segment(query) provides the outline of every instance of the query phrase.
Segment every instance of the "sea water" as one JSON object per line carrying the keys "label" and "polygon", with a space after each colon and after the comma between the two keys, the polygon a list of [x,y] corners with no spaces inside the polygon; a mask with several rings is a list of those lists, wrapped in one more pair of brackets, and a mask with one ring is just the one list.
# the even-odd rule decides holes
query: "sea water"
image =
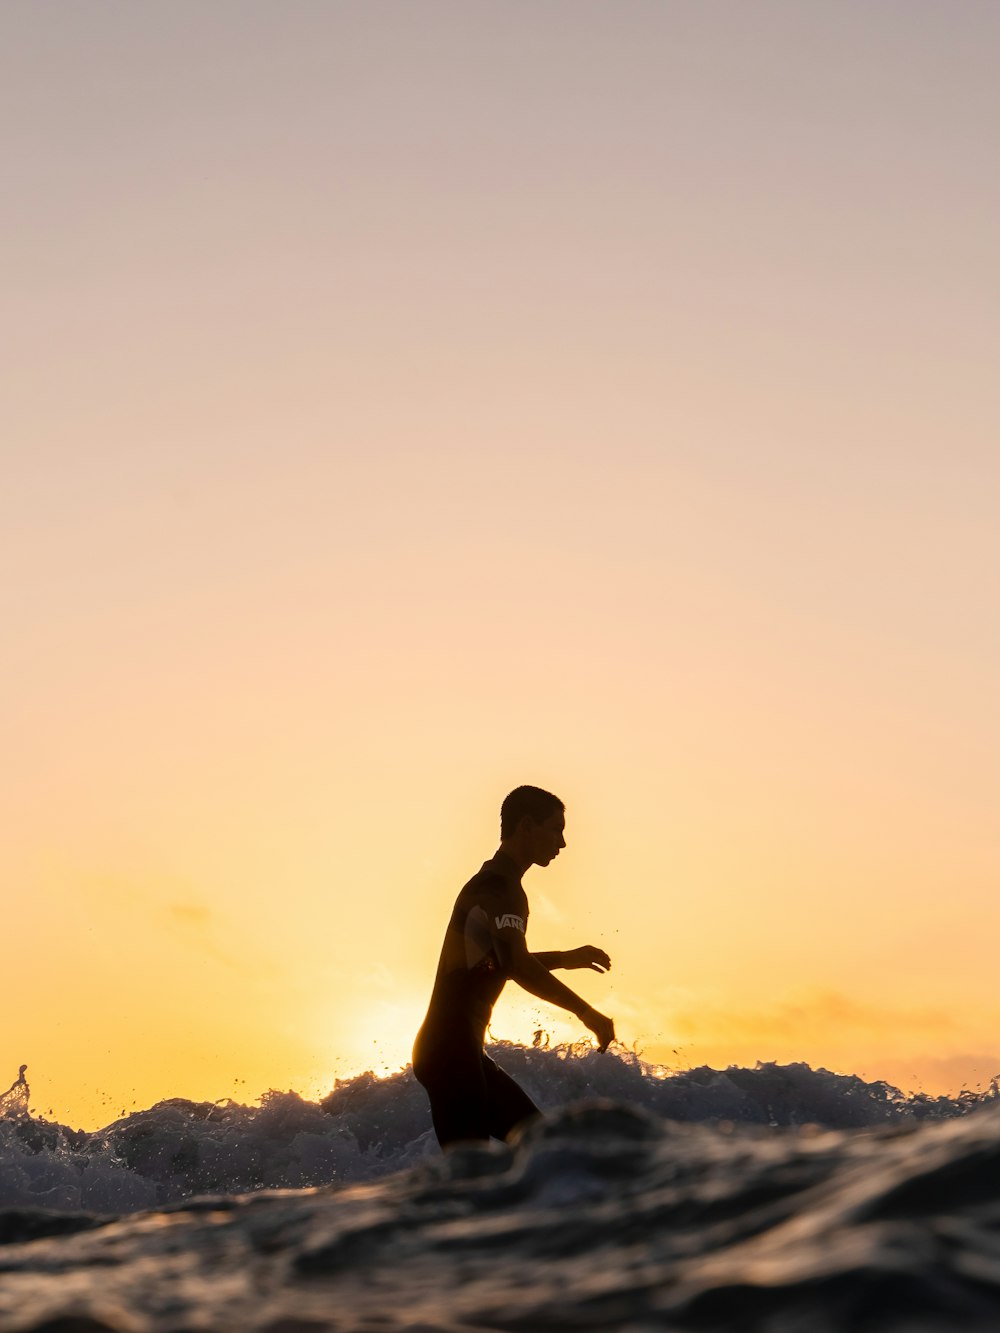
{"label": "sea water", "polygon": [[432,1137],[425,1097],[409,1071],[340,1081],[321,1104],[273,1090],[252,1106],[171,1099],[88,1134],[28,1115],[24,1090],[0,1105],[0,1329],[21,1333],[176,1333],[216,1330],[319,1333],[323,1330],[740,1330],[781,1333],[1000,1329],[1000,1108],[997,1085],[955,1098],[907,1096],[887,1085],[797,1065],[668,1073],[632,1056],[583,1048],[533,1049],[501,1044],[490,1051],[547,1112],[509,1144],[467,1146],[442,1155]]}

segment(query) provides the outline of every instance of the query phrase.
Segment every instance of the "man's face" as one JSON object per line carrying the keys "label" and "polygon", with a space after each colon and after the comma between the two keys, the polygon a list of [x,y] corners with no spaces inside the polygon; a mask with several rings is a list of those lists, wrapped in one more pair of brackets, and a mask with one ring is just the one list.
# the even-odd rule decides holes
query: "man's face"
{"label": "man's face", "polygon": [[533,865],[547,866],[566,845],[564,836],[565,824],[565,816],[563,812],[557,812],[541,823],[532,823],[530,847]]}

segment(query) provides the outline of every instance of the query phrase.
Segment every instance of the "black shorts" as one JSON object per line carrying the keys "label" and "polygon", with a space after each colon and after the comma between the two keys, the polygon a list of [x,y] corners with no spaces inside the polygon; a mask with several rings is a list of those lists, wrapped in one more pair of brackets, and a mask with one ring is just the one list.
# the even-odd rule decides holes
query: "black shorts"
{"label": "black shorts", "polygon": [[539,1113],[538,1108],[516,1082],[480,1049],[458,1051],[435,1051],[431,1059],[414,1059],[414,1073],[429,1095],[434,1130],[441,1146],[460,1141],[487,1140],[491,1137],[504,1140],[517,1125]]}

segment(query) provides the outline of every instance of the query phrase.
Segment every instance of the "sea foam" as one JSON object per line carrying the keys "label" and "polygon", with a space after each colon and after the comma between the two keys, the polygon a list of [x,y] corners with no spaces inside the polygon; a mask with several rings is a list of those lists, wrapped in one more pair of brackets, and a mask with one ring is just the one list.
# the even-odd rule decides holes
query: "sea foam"
{"label": "sea foam", "polygon": [[[116,1218],[35,1208],[0,1209],[0,1327],[11,1333],[495,1333],[651,1333],[655,1330],[719,1333],[996,1333],[1000,1323],[1000,1108],[968,1102],[929,1118],[883,1094],[867,1098],[874,1124],[841,1130],[777,1123],[778,1115],[820,1105],[838,1105],[834,1077],[800,1067],[762,1067],[741,1080],[691,1070],[689,1109],[699,1106],[698,1086],[710,1089],[710,1107],[752,1111],[756,1124],[715,1118],[683,1124],[633,1102],[593,1098],[554,1108],[503,1143],[464,1145],[398,1170],[412,1081],[402,1074],[372,1087],[350,1081],[334,1092],[331,1115],[287,1093],[264,1099],[259,1108],[199,1107],[173,1101],[117,1124],[74,1151],[129,1152],[155,1189],[195,1186],[205,1179],[335,1170],[384,1173],[363,1182],[207,1195]],[[610,1057],[567,1057],[573,1079],[593,1086],[603,1065],[616,1078],[647,1077]],[[867,1096],[855,1086],[846,1102],[852,1120],[864,1113]],[[312,1137],[345,1145],[345,1158],[313,1151]],[[530,1067],[553,1091],[559,1068],[530,1061]],[[359,1115],[372,1132],[363,1150],[349,1127]],[[425,1152],[426,1129],[401,1151]]]}
{"label": "sea foam", "polygon": [[[171,1098],[90,1133],[28,1115],[24,1073],[0,1103],[0,1207],[28,1207],[115,1215],[157,1208],[199,1195],[235,1195],[258,1191],[371,1181],[437,1156],[425,1094],[408,1068],[385,1078],[366,1073],[338,1081],[322,1102],[312,1102],[291,1091],[267,1090],[254,1106],[228,1100],[213,1103]],[[955,1098],[907,1095],[890,1085],[797,1064],[669,1072],[627,1052],[600,1053],[585,1045],[543,1049],[496,1042],[489,1051],[545,1111],[597,1099],[642,1109],[663,1120],[710,1125],[852,1129],[956,1118],[999,1100],[996,1080],[983,1092],[965,1092]]]}

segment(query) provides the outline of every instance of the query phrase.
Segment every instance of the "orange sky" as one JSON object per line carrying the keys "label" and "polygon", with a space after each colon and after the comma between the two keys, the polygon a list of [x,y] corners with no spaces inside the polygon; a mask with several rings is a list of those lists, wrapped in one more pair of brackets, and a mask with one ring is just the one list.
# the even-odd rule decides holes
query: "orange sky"
{"label": "orange sky", "polygon": [[[550,787],[566,800],[568,854],[527,878],[534,948],[602,944],[615,959],[612,975],[569,978],[651,1056],[674,1065],[796,1059],[950,1091],[1000,1071],[997,712],[1000,440],[995,59],[1000,13],[986,4],[795,4],[569,3],[118,4],[75,3],[0,13],[5,105],[0,526],[3,669],[0,877],[5,893],[3,1056],[12,1077],[26,1060],[38,1111],[91,1127],[162,1096],[253,1098],[269,1086],[324,1092],[334,1076],[406,1062],[454,893],[495,846],[500,798],[521,781]],[[498,1036],[581,1035],[553,1011],[508,993],[495,1014]]]}

